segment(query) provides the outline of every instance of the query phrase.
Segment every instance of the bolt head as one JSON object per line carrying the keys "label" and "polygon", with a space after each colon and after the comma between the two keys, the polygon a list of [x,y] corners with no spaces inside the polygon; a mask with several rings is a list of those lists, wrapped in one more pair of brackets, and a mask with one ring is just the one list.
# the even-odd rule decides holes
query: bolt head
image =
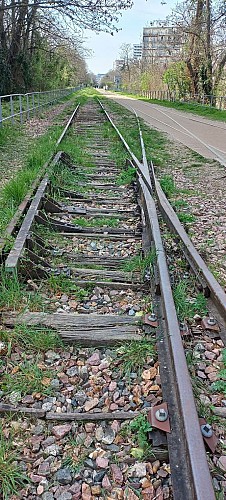
{"label": "bolt head", "polygon": [[168,412],[163,408],[162,408],[158,410],[157,410],[155,414],[155,416],[158,421],[162,421],[162,422],[167,420],[168,416]]}
{"label": "bolt head", "polygon": [[156,313],[152,313],[148,316],[148,320],[153,322],[157,320],[157,318],[155,314]]}
{"label": "bolt head", "polygon": [[216,320],[212,317],[209,317],[209,319],[207,321],[208,324],[212,326],[216,324]]}
{"label": "bolt head", "polygon": [[205,425],[201,425],[201,431],[203,435],[203,436],[208,438],[212,437],[213,433],[212,428],[210,424],[203,424]]}

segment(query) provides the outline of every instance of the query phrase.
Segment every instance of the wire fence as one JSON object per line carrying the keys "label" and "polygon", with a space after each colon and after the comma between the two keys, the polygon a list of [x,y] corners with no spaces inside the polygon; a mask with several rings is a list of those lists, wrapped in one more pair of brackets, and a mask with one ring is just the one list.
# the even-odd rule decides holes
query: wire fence
{"label": "wire fence", "polygon": [[31,115],[38,113],[41,109],[58,101],[78,90],[79,87],[75,87],[71,88],[53,90],[42,92],[34,92],[23,94],[12,94],[0,96],[0,127],[2,127],[4,123],[8,121],[12,123],[13,125],[17,123],[23,124],[24,121],[28,119],[29,120]]}
{"label": "wire fence", "polygon": [[206,95],[207,94],[202,95],[194,94],[186,94],[182,96],[179,95],[175,92],[171,92],[163,90],[155,90],[153,91],[136,91],[135,94],[144,97],[151,99],[161,100],[165,100],[173,102],[180,102],[192,104],[197,104],[205,106],[212,107],[216,108],[220,110],[226,110],[226,96]]}

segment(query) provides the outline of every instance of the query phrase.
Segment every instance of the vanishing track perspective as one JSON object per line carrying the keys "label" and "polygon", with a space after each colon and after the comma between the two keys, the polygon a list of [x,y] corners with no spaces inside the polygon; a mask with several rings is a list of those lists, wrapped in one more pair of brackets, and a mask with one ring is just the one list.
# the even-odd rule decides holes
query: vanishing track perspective
{"label": "vanishing track perspective", "polygon": [[[147,162],[140,124],[137,129],[141,145],[140,152],[141,160],[135,156],[112,120],[105,101],[91,99],[82,106],[77,106],[57,144],[63,150],[57,152],[46,167],[45,175],[37,181],[32,195],[26,199],[7,231],[13,238],[10,250],[3,251],[2,290],[8,293],[2,313],[0,352],[4,359],[0,386],[3,439],[12,436],[12,449],[21,474],[16,480],[17,489],[9,488],[5,482],[0,490],[3,498],[13,498],[17,491],[19,498],[51,500],[90,499],[191,499],[208,500],[216,498],[214,490],[223,494],[225,464],[221,445],[225,443],[224,429],[219,423],[215,429],[198,405],[191,370],[189,375],[185,353],[193,349],[204,377],[215,383],[213,375],[222,365],[226,323],[226,295],[196,251],[156,180],[153,166]],[[172,260],[179,250],[186,259],[186,278],[208,301],[203,314],[198,314],[195,304],[191,322],[179,310],[171,287],[175,277],[184,283],[185,269],[175,271]],[[173,236],[165,237],[169,227],[176,235],[178,246],[169,248]],[[215,407],[224,410],[223,397],[216,399]],[[22,212],[24,216],[21,222],[17,219]],[[224,416],[222,410],[214,415]]]}

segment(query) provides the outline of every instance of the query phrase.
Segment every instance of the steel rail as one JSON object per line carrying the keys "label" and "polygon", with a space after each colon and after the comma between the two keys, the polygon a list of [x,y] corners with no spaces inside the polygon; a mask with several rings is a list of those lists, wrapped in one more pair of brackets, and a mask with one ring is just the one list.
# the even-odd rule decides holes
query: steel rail
{"label": "steel rail", "polygon": [[[151,191],[152,191],[149,172],[146,175],[147,163],[144,147],[143,145],[142,149],[144,164],[139,162],[127,143],[100,101],[99,101],[102,108],[132,158],[138,169],[139,175],[139,181],[146,206],[157,256],[157,262],[160,280],[161,293],[165,315],[165,319],[173,364],[178,395],[178,408],[182,420],[185,439],[188,452],[188,457],[185,456],[183,464],[175,465],[175,470],[172,469],[172,477],[178,478],[178,466],[182,470],[186,468],[186,474],[190,479],[190,485],[191,491],[187,490],[186,500],[191,499],[204,500],[214,500],[215,496],[206,457],[206,454],[197,414],[190,378],[188,370],[181,337],[177,315],[172,293],[165,253],[162,243],[156,207]],[[181,494],[177,489],[176,478],[175,481],[175,494],[174,499],[181,500]],[[178,440],[178,435],[174,437]]]}

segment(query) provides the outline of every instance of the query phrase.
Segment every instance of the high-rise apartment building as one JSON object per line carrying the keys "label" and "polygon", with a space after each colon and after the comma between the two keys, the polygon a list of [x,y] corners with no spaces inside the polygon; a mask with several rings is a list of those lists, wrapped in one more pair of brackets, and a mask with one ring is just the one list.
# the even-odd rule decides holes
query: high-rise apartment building
{"label": "high-rise apartment building", "polygon": [[159,64],[165,66],[170,62],[178,60],[183,47],[183,42],[180,37],[178,33],[176,28],[172,26],[165,26],[157,25],[143,28],[143,51],[142,58],[144,63]]}
{"label": "high-rise apartment building", "polygon": [[143,45],[141,44],[133,44],[133,59],[136,60],[140,60],[142,57]]}

